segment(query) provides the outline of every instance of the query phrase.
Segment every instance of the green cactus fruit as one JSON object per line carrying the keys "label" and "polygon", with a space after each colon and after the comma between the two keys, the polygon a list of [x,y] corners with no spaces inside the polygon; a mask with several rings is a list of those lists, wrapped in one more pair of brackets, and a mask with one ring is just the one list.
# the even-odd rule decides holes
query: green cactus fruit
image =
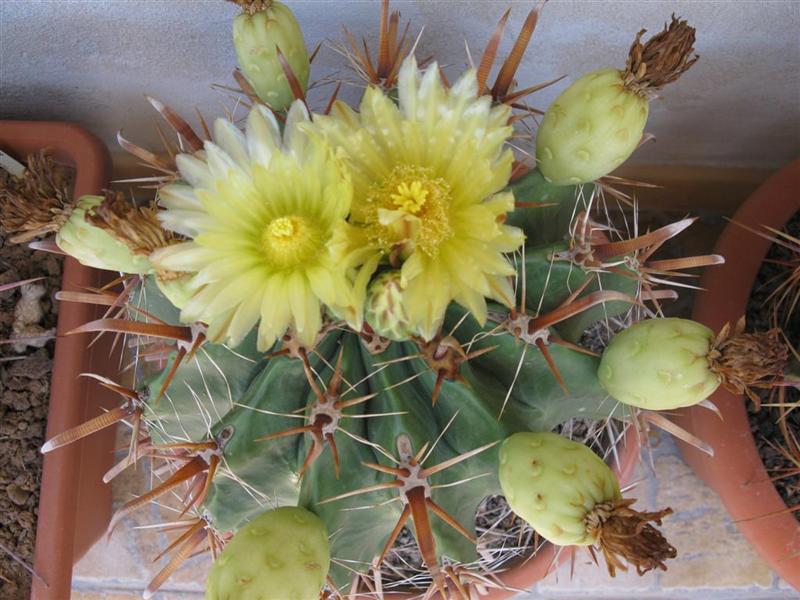
{"label": "green cactus fruit", "polygon": [[549,107],[537,132],[537,160],[539,168],[547,180],[558,185],[587,183],[609,174],[626,160],[639,145],[649,113],[649,102],[660,88],[675,80],[698,59],[693,56],[694,29],[673,16],[671,24],[643,45],[639,40],[644,31],[639,33],[631,49],[625,70],[610,68],[593,71],[581,77],[568,87]]}
{"label": "green cactus fruit", "polygon": [[703,325],[690,320],[675,318],[660,318],[642,321],[617,334],[604,351],[598,372],[598,377],[603,388],[615,399],[625,404],[652,410],[667,410],[697,404],[713,393],[720,383],[720,376],[711,370],[707,357],[714,339],[714,332]]}
{"label": "green cactus fruit", "polygon": [[591,182],[611,172],[624,162],[635,150],[642,136],[649,112],[648,100],[627,90],[624,85],[622,72],[616,69],[602,69],[584,75],[567,88],[549,107],[537,132],[537,157],[539,168],[547,180],[559,185]]}
{"label": "green cactus fruit", "polygon": [[235,0],[244,7],[244,12],[234,19],[233,28],[233,39],[239,65],[243,73],[261,99],[273,110],[286,110],[295,98],[279,58],[277,49],[279,49],[303,89],[307,87],[310,67],[308,54],[300,27],[291,10],[284,4],[276,0]]}
{"label": "green cactus fruit", "polygon": [[229,542],[211,568],[206,584],[205,600],[317,600],[327,577],[330,560],[328,536],[324,523],[314,513],[299,507],[281,507],[263,513],[241,528]]}
{"label": "green cactus fruit", "polygon": [[615,473],[589,447],[553,433],[522,432],[512,435],[502,443],[499,453],[499,480],[509,505],[544,538],[557,545],[598,546],[606,560],[609,573],[613,577],[617,568],[627,570],[621,558],[635,566],[639,575],[655,568],[666,570],[665,560],[676,556],[677,552],[650,522],[661,523],[661,519],[672,512],[669,508],[653,512],[639,512],[630,507],[636,500],[623,499]]}
{"label": "green cactus fruit", "polygon": [[411,333],[407,316],[402,303],[402,291],[399,271],[389,271],[379,275],[370,283],[365,304],[365,320],[375,331],[378,335],[394,341],[401,341],[408,340]]}
{"label": "green cactus fruit", "polygon": [[586,518],[595,506],[621,500],[620,488],[615,475],[602,459],[586,446],[553,433],[522,432],[512,435],[503,442],[499,455],[499,480],[510,507],[544,538],[557,545],[590,545],[598,541],[587,528]]}
{"label": "green cactus fruit", "polygon": [[56,235],[56,244],[66,253],[79,261],[82,265],[113,271],[138,274],[153,273],[154,267],[147,257],[132,253],[128,246],[97,226],[91,224],[85,219],[86,213],[103,202],[103,196],[84,196],[78,202],[67,220]]}

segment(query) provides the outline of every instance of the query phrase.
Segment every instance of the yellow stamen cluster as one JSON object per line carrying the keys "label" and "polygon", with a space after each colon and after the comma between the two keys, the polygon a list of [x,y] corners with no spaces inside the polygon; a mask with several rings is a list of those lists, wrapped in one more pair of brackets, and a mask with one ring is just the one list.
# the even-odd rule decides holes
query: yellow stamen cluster
{"label": "yellow stamen cluster", "polygon": [[442,177],[435,177],[432,169],[418,166],[401,164],[394,167],[388,177],[370,187],[364,206],[356,218],[365,224],[369,240],[388,252],[398,246],[406,253],[418,248],[427,255],[433,257],[437,255],[440,244],[452,236],[453,232],[449,222],[449,215],[452,198],[451,186]]}
{"label": "yellow stamen cluster", "polygon": [[424,204],[429,192],[423,188],[422,182],[418,181],[413,181],[410,186],[405,182],[400,183],[397,188],[397,193],[390,196],[398,209],[410,214],[417,214]]}
{"label": "yellow stamen cluster", "polygon": [[283,216],[272,219],[264,230],[261,237],[261,247],[270,264],[277,268],[289,268],[301,265],[312,258],[315,253],[321,252],[324,248],[322,236],[318,228],[307,219],[299,216]]}

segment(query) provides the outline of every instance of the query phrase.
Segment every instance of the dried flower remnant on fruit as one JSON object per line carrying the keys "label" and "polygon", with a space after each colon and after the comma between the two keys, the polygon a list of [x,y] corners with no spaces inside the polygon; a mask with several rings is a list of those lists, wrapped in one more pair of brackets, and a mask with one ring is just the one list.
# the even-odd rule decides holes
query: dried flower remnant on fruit
{"label": "dried flower remnant on fruit", "polygon": [[228,1],[240,6],[245,13],[252,15],[267,9],[271,6],[273,0],[228,0]]}
{"label": "dried flower remnant on fruit", "polygon": [[640,576],[653,569],[667,570],[664,560],[677,557],[677,551],[656,528],[651,525],[651,521],[660,526],[663,517],[673,513],[670,508],[652,512],[639,512],[629,507],[637,501],[633,499],[624,499],[596,505],[586,517],[587,530],[596,540],[605,558],[610,576],[614,578],[617,568],[627,572],[627,566],[619,559],[622,558],[635,567]]}
{"label": "dried flower remnant on fruit", "polygon": [[761,400],[754,389],[771,389],[783,379],[785,368],[789,359],[789,349],[781,338],[781,330],[777,328],[765,332],[745,333],[745,321],[742,317],[733,329],[727,323],[718,334],[708,354],[709,368],[721,376],[723,385],[730,391],[737,394],[746,394],[758,408]]}
{"label": "dried flower remnant on fruit", "polygon": [[695,29],[673,14],[671,23],[645,43],[641,43],[641,38],[647,29],[642,29],[637,35],[631,47],[623,77],[623,81],[626,88],[648,99],[653,99],[660,88],[676,80],[698,60],[698,55],[691,56],[694,51]]}
{"label": "dried flower remnant on fruit", "polygon": [[158,209],[153,205],[145,206],[138,206],[127,200],[122,192],[112,192],[108,191],[102,203],[87,212],[85,219],[91,224],[105,231],[126,245],[133,254],[148,256],[154,251],[181,241],[175,234],[162,228],[158,219]]}
{"label": "dried flower remnant on fruit", "polygon": [[70,192],[72,173],[70,169],[56,163],[45,149],[30,155],[27,162],[27,168],[21,179],[10,178],[10,185],[0,188],[0,224],[8,232],[14,234],[10,239],[13,243],[24,243],[41,236],[52,233],[56,233],[67,220],[75,204]]}

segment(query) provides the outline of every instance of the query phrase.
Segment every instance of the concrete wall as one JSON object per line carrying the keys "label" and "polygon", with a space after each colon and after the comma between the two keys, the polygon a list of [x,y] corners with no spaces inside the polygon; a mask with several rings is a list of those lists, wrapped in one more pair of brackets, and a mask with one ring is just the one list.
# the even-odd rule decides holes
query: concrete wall
{"label": "concrete wall", "polygon": [[[605,1],[551,0],[544,11],[518,80],[525,86],[564,74],[572,78],[588,70],[606,66],[622,66],[633,35],[641,26],[656,32],[673,11],[687,18],[698,30],[699,63],[653,105],[649,129],[658,139],[640,150],[635,158],[638,163],[761,167],[776,168],[800,153],[800,4],[797,0],[719,1]],[[228,31],[238,7],[218,0],[0,0],[0,118],[66,119],[79,122],[113,146],[115,132],[122,128],[128,137],[144,144],[157,144],[152,113],[142,94],[158,97],[186,115],[196,106],[209,117],[234,104],[224,92],[212,90],[211,83],[227,84],[236,61]],[[514,7],[500,51],[507,52],[532,2],[499,0],[411,0],[392,4],[411,20],[413,32],[425,26],[418,56],[436,55],[452,77],[466,65],[464,39],[476,58],[506,6]],[[324,40],[340,41],[342,24],[374,41],[379,10],[378,1],[332,0],[297,0],[289,2],[303,26],[309,48]],[[312,76],[355,79],[340,56],[325,46],[314,66]],[[544,109],[566,82],[533,97],[532,104]],[[317,107],[324,106],[328,88],[311,95]],[[357,97],[357,87],[347,87],[349,99]]]}

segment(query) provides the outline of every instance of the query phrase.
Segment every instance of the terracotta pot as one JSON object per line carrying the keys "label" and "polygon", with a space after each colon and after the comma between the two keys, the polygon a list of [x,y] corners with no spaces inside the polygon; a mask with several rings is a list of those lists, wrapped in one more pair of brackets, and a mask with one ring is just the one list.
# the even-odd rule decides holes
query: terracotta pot
{"label": "terracotta pot", "polygon": [[[512,589],[527,590],[543,579],[558,566],[571,558],[576,547],[565,547],[561,553],[557,555],[559,548],[552,544],[546,543],[539,550],[534,557],[498,574],[497,578],[510,590],[490,589],[486,596],[481,596],[481,600],[505,600],[518,594]],[[629,481],[640,459],[640,445],[637,433],[630,428],[625,436],[620,450],[618,463],[613,464],[613,468],[623,486]],[[392,600],[409,600],[420,597],[419,593],[408,593],[384,591],[384,595]],[[353,600],[373,600],[371,596],[359,596]],[[431,600],[441,600],[440,594],[434,594]],[[602,564],[596,568],[605,569]]]}
{"label": "terracotta pot", "polygon": [[[44,459],[38,519],[34,568],[46,584],[34,578],[31,598],[35,600],[64,600],[70,597],[72,566],[104,532],[111,515],[111,489],[100,480],[113,461],[114,431],[110,429],[46,455]],[[109,339],[103,339],[90,347],[91,336],[65,336],[66,332],[100,315],[95,308],[84,304],[61,303],[59,310],[46,438],[50,437],[85,421],[119,402],[115,397],[77,375],[88,371],[113,376],[118,370],[118,359],[113,358]],[[74,124],[53,122],[0,121],[0,148],[21,161],[30,153],[43,148],[51,149],[55,159],[76,169],[74,196],[99,193],[109,180],[110,160],[107,150],[101,141]],[[104,275],[68,257],[64,262],[62,289],[76,291],[101,284]]]}
{"label": "terracotta pot", "polygon": [[[745,399],[720,389],[710,398],[722,413],[722,420],[707,409],[696,407],[681,411],[675,421],[714,448],[715,456],[710,457],[686,444],[680,444],[683,456],[699,475],[718,493],[738,528],[775,571],[796,589],[800,589],[800,525],[791,514],[766,515],[785,510],[786,506],[772,484],[759,456],[750,428],[745,405]],[[753,283],[771,243],[733,224],[728,224],[717,243],[715,252],[725,257],[726,264],[705,270],[694,307],[693,318],[717,331],[727,322],[735,323],[745,312]],[[780,230],[800,208],[800,160],[796,160],[770,178],[750,196],[733,217],[735,221],[757,229],[763,224]]]}

